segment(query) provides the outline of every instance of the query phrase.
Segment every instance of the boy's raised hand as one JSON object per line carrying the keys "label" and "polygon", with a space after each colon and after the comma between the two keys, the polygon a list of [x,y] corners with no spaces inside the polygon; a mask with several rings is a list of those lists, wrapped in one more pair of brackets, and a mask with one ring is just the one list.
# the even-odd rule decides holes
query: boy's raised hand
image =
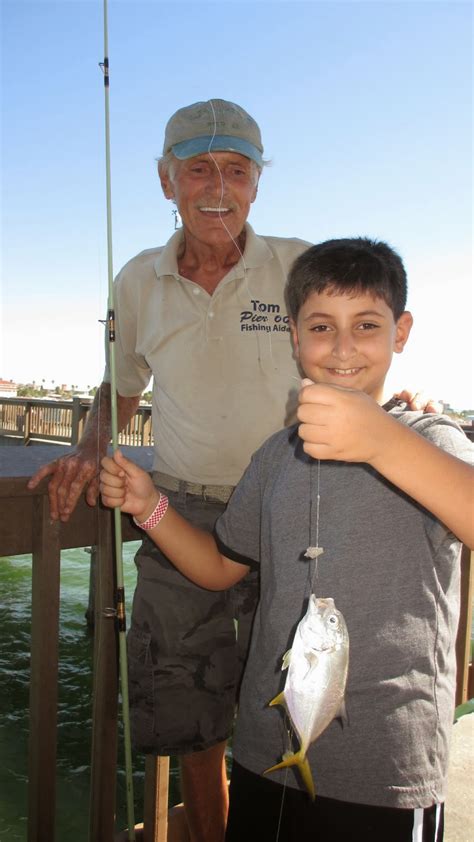
{"label": "boy's raised hand", "polygon": [[368,395],[362,392],[342,387],[325,384],[315,384],[311,380],[303,379],[300,393],[297,414],[300,425],[298,431],[306,453],[316,459],[329,459],[354,462],[364,462],[371,463],[379,454],[389,433],[386,428],[396,422]]}
{"label": "boy's raised hand", "polygon": [[124,457],[120,450],[116,450],[112,457],[105,457],[102,461],[102,469],[100,473],[100,488],[103,504],[112,508],[120,507],[121,511],[132,514],[140,522],[144,522],[154,510],[160,498],[160,493],[155,487],[149,475],[137,465]]}

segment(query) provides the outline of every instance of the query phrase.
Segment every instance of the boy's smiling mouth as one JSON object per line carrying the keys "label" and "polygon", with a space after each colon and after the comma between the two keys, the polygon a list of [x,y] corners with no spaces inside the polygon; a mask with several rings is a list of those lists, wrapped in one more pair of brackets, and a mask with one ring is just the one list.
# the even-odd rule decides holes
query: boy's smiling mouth
{"label": "boy's smiling mouth", "polygon": [[341,376],[349,376],[358,374],[362,369],[359,367],[355,368],[349,368],[345,369],[335,368],[328,368],[327,370],[331,373]]}

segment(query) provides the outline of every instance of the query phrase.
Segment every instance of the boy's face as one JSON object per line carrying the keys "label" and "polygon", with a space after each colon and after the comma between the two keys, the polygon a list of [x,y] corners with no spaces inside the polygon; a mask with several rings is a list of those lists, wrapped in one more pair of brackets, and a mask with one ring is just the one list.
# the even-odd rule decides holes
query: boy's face
{"label": "boy's face", "polygon": [[374,297],[368,293],[359,293],[351,296],[338,293],[332,295],[326,291],[322,293],[312,292],[301,308],[296,321],[290,323],[296,356],[306,376],[314,381],[363,391],[379,402],[384,402],[383,389],[386,375],[391,364],[392,354],[401,352],[409,335],[412,323],[411,313],[405,311],[396,323],[392,311],[383,299]]}

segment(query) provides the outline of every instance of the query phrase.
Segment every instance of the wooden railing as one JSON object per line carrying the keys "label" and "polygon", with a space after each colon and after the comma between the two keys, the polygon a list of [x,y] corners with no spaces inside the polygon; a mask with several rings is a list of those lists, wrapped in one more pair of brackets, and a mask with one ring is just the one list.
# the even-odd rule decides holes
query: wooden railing
{"label": "wooden railing", "polygon": [[[95,576],[93,686],[89,842],[113,842],[115,835],[115,782],[117,773],[118,696],[117,639],[115,623],[109,608],[115,604],[115,567],[113,559],[113,523],[112,512],[99,506],[91,509],[82,498],[67,524],[50,520],[46,479],[34,492],[27,489],[28,478],[38,467],[62,454],[62,446],[45,445],[31,448],[0,447],[0,556],[32,554],[32,589],[28,806],[28,842],[55,842],[56,770],[59,634],[60,550],[95,545],[100,572]],[[145,793],[145,820],[153,831],[143,837],[152,842],[165,842],[167,835],[168,785],[168,758],[147,758]],[[128,516],[122,516],[123,541],[140,540],[141,533]],[[151,467],[152,448],[134,448],[132,458],[148,471]],[[130,448],[124,447],[125,453],[131,457]],[[161,801],[156,799],[155,792],[160,792]],[[161,818],[159,829],[157,819],[159,814]]]}
{"label": "wooden railing", "polygon": [[[93,719],[91,763],[89,842],[113,842],[115,831],[115,788],[117,757],[118,674],[116,627],[108,609],[115,603],[115,573],[113,559],[113,536],[111,512],[101,507],[90,508],[82,498],[67,524],[50,521],[46,479],[34,492],[27,489],[27,480],[41,465],[57,457],[62,451],[61,446],[46,445],[29,448],[0,448],[0,556],[32,553],[32,599],[28,822],[28,842],[55,842],[56,768],[60,568],[60,549],[96,545],[100,574],[95,576],[95,626],[93,676]],[[457,706],[474,695],[474,684],[470,652],[471,622],[473,591],[473,554],[464,547],[461,564],[461,617],[457,641],[458,674],[456,700]],[[147,842],[163,842],[167,839],[168,801],[168,758],[147,757],[145,782],[144,829],[143,839]],[[151,466],[153,448],[125,448],[125,453],[148,471]],[[128,516],[122,516],[123,541],[136,540],[142,536]]]}
{"label": "wooden railing", "polygon": [[[0,398],[0,436],[15,439],[24,444],[52,442],[75,445],[81,437],[92,401],[93,400],[75,397],[70,400],[61,400],[30,398]],[[143,446],[147,447],[153,444],[151,417],[151,404],[141,404],[127,426],[119,435],[120,445]]]}

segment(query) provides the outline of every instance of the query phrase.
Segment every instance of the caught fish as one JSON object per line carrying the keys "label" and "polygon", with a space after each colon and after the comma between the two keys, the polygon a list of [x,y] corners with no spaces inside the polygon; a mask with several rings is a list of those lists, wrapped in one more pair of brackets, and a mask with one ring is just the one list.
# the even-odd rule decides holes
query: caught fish
{"label": "caught fish", "polygon": [[282,670],[289,668],[283,691],[270,701],[269,705],[281,705],[285,707],[300,743],[299,751],[285,753],[281,762],[266,770],[263,774],[294,765],[298,767],[311,798],[316,796],[310,767],[306,755],[309,746],[321,734],[334,718],[339,717],[346,721],[344,698],[348,670],[349,648],[349,637],[343,615],[336,609],[333,598],[316,598],[312,593],[306,613],[297,626],[292,647],[283,657]]}

